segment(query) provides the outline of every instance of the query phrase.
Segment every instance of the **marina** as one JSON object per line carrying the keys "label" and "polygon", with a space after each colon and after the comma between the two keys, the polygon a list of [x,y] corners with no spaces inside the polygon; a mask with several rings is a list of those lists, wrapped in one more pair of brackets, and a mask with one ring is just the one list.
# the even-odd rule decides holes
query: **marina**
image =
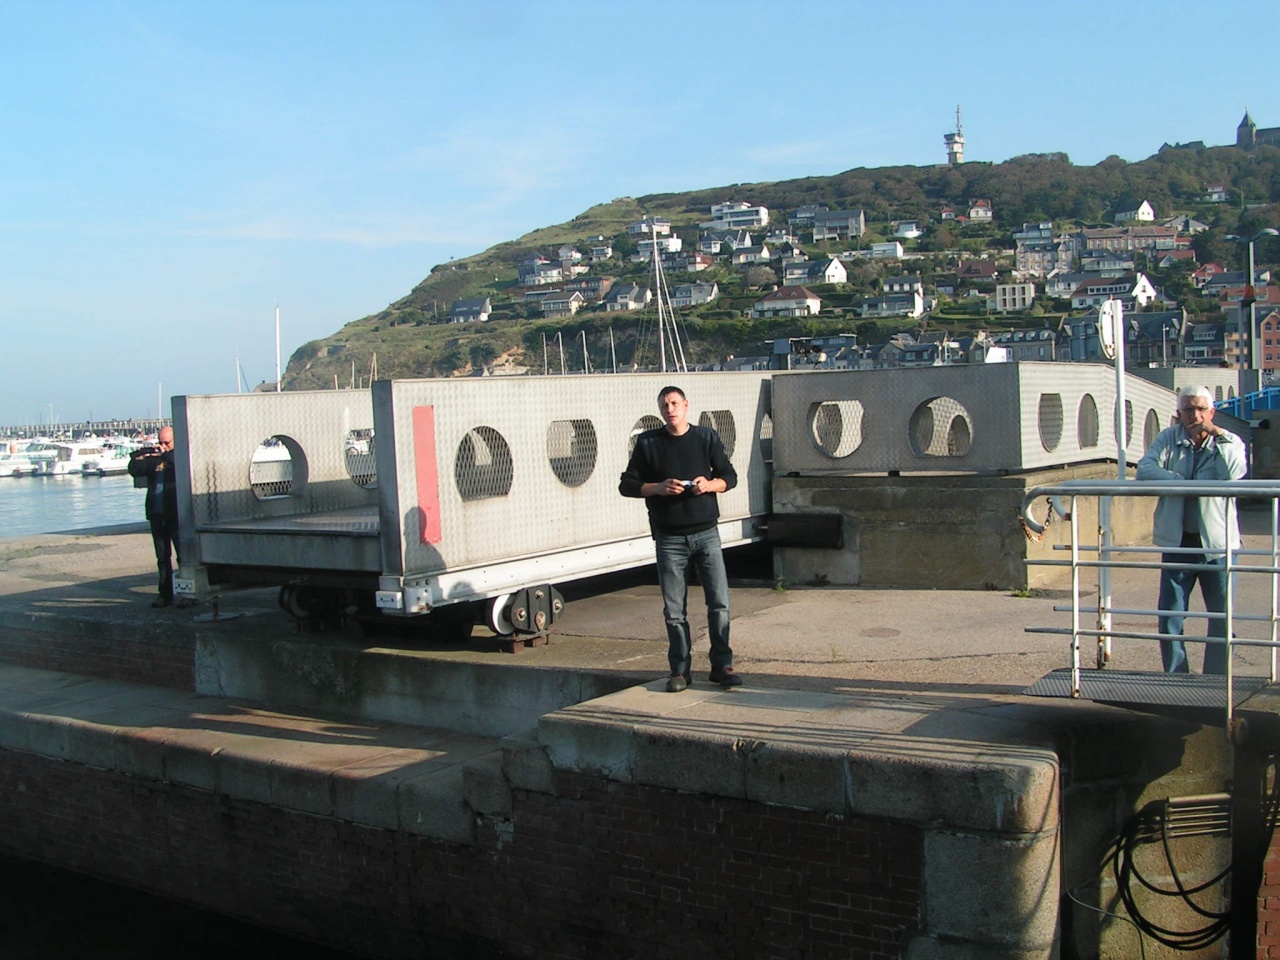
{"label": "marina", "polygon": [[0,479],[0,538],[10,538],[40,534],[80,532],[124,524],[144,523],[145,490],[134,488],[131,477],[124,475],[97,476],[77,474],[58,476],[28,476]]}

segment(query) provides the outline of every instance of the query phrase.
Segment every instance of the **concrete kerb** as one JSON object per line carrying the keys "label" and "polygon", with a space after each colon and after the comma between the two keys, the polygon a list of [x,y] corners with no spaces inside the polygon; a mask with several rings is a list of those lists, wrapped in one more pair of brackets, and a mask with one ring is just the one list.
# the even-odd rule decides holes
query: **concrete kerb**
{"label": "concrete kerb", "polygon": [[[954,948],[967,943],[976,955],[1045,956],[1057,937],[1060,779],[1057,756],[1048,746],[977,739],[978,730],[1002,729],[1016,740],[1036,740],[1035,732],[1004,718],[996,724],[954,708],[940,724],[956,733],[950,740],[911,735],[914,711],[899,711],[895,731],[891,711],[881,710],[867,731],[848,731],[823,720],[823,712],[852,710],[849,697],[814,694],[786,697],[783,705],[774,704],[773,691],[745,688],[726,693],[664,694],[660,681],[543,716],[537,735],[551,766],[623,782],[853,816],[864,816],[914,824],[923,829],[925,842],[922,943],[947,942],[939,956],[960,956]],[[536,744],[525,741],[508,746],[508,770],[523,771],[514,759],[536,756]],[[819,729],[829,732],[818,744],[810,736]],[[960,738],[967,726],[974,740]]]}

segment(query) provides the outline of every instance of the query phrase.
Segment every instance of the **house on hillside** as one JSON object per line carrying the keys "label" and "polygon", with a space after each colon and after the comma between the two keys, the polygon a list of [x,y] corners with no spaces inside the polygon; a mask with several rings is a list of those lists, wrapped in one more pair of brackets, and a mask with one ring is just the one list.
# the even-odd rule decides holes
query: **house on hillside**
{"label": "house on hillside", "polygon": [[641,220],[628,225],[626,229],[629,236],[634,237],[654,237],[669,236],[671,232],[671,223],[669,219],[661,217],[646,217]]}
{"label": "house on hillside", "polygon": [[1071,295],[1072,309],[1084,309],[1100,307],[1103,303],[1113,299],[1121,301],[1127,308],[1145,306],[1157,299],[1158,295],[1153,285],[1143,273],[1118,277],[1099,277],[1084,281]]}
{"label": "house on hillside", "polygon": [[636,245],[638,251],[633,255],[632,260],[647,262],[651,260],[654,255],[654,250],[658,251],[659,255],[680,252],[683,248],[682,238],[676,235],[669,235],[639,240]]}
{"label": "house on hillside", "polygon": [[910,293],[923,293],[923,283],[918,273],[898,276],[887,276],[881,280],[881,291],[887,294]]}
{"label": "house on hillside", "polygon": [[1134,253],[1105,249],[1085,251],[1080,257],[1081,270],[1086,273],[1095,274],[1100,277],[1114,277],[1133,272],[1135,268]]}
{"label": "house on hillside", "polygon": [[739,248],[734,250],[731,255],[731,262],[736,265],[746,265],[762,263],[768,263],[772,258],[769,248],[764,245]]}
{"label": "house on hillside", "polygon": [[1187,364],[1218,367],[1223,364],[1225,357],[1225,325],[1220,323],[1188,323],[1184,334],[1183,343],[1183,362]]}
{"label": "house on hillside", "polygon": [[589,255],[592,262],[598,262],[607,260],[613,257],[613,250],[612,241],[600,235],[592,241],[589,246]]}
{"label": "house on hillside", "polygon": [[565,281],[564,290],[568,292],[576,291],[581,293],[585,302],[599,302],[608,294],[614,282],[615,278],[607,276],[585,276]]}
{"label": "house on hillside", "polygon": [[1031,282],[1021,282],[1017,283],[996,283],[994,296],[988,300],[988,310],[999,313],[1020,312],[1030,309],[1034,302],[1036,291],[1035,284]]}
{"label": "house on hillside", "polygon": [[884,259],[894,258],[899,259],[903,258],[904,250],[903,245],[898,241],[889,241],[887,242],[879,242],[871,244],[870,255],[873,259],[879,258]]}
{"label": "house on hillside", "polygon": [[673,288],[671,294],[671,306],[678,308],[687,308],[716,300],[719,296],[718,284],[713,282],[678,285]]}
{"label": "house on hillside", "polygon": [[605,299],[606,312],[632,311],[642,309],[652,300],[652,292],[647,288],[643,288],[635,284],[621,284],[612,288]]}
{"label": "house on hillside", "polygon": [[873,318],[908,317],[915,319],[923,315],[924,311],[923,297],[919,291],[914,292],[862,298],[856,310],[863,319]]}
{"label": "house on hillside", "polygon": [[470,322],[484,322],[488,320],[492,312],[491,298],[487,297],[466,298],[453,301],[451,308],[450,319],[453,323]]}
{"label": "house on hillside", "polygon": [[584,298],[580,292],[560,290],[548,293],[540,302],[540,306],[543,316],[560,318],[573,316],[584,305]]}
{"label": "house on hillside", "polygon": [[892,224],[894,236],[903,239],[914,239],[923,235],[923,231],[918,220],[912,219],[908,220],[896,221]]}
{"label": "house on hillside", "polygon": [[1042,328],[1030,330],[1011,330],[995,335],[992,339],[995,345],[1003,348],[1008,351],[1009,360],[1015,362],[1050,362],[1058,360],[1058,334],[1052,329]]}
{"label": "house on hillside", "polygon": [[1223,203],[1228,201],[1228,193],[1226,185],[1221,183],[1211,183],[1206,185],[1205,190],[1204,201],[1211,203]]}
{"label": "house on hillside", "polygon": [[686,252],[674,257],[671,264],[675,270],[686,272],[699,272],[712,267],[713,261],[710,256],[702,252]]}
{"label": "house on hillside", "polygon": [[700,228],[706,230],[729,230],[752,229],[769,225],[769,212],[768,208],[743,202],[726,202],[710,205],[711,219],[700,223]]}
{"label": "house on hillside", "polygon": [[1156,266],[1161,269],[1167,269],[1179,263],[1185,262],[1193,264],[1197,263],[1195,251],[1189,248],[1170,251],[1165,252],[1156,262]]}
{"label": "house on hillside", "polygon": [[754,318],[785,317],[803,317],[817,315],[821,310],[821,299],[804,287],[784,286],[767,294],[753,305],[752,314]]}
{"label": "house on hillside", "polygon": [[572,263],[577,263],[583,260],[583,255],[573,244],[563,244],[558,251],[558,257],[562,265]]}
{"label": "house on hillside", "polygon": [[987,282],[994,281],[998,275],[997,265],[993,261],[985,260],[963,260],[957,266],[956,275],[959,282]]}
{"label": "house on hillside", "polygon": [[1114,217],[1114,223],[1155,222],[1155,211],[1149,202],[1144,199],[1136,205],[1128,205],[1117,210]]}
{"label": "house on hillside", "polygon": [[801,261],[784,264],[782,270],[782,281],[785,286],[804,286],[809,284],[832,283],[843,283],[847,281],[847,270],[838,259],[829,258],[822,261]]}
{"label": "house on hillside", "polygon": [[949,206],[944,206],[940,212],[940,219],[944,221],[952,221],[956,220],[956,212],[954,208]]}
{"label": "house on hillside", "polygon": [[989,222],[993,221],[993,210],[990,199],[979,199],[972,202],[968,212],[968,218],[970,222],[978,223]]}
{"label": "house on hillside", "polygon": [[818,211],[812,221],[814,243],[838,239],[847,239],[860,236],[865,232],[865,214],[863,210]]}
{"label": "house on hillside", "polygon": [[788,225],[792,227],[810,226],[818,214],[827,212],[829,208],[824,205],[809,204],[801,206],[791,213],[788,219]]}
{"label": "house on hillside", "polygon": [[1260,356],[1255,359],[1262,370],[1274,372],[1280,369],[1280,308],[1270,308],[1256,313],[1256,323],[1258,330],[1258,343],[1260,347]]}

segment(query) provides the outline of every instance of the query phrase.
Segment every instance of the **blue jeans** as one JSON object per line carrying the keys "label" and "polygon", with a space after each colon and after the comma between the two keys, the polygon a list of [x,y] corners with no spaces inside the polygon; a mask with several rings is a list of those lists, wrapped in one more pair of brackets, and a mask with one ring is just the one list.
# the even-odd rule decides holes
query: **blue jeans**
{"label": "blue jeans", "polygon": [[691,635],[686,617],[687,589],[686,573],[691,562],[697,570],[703,587],[706,604],[711,647],[710,660],[712,671],[720,671],[732,665],[733,659],[729,641],[729,589],[718,530],[713,529],[689,535],[655,535],[658,577],[663,599],[665,620],[669,643],[669,663],[672,674],[689,674],[691,670]]}
{"label": "blue jeans", "polygon": [[[1158,607],[1167,611],[1187,611],[1192,588],[1198,580],[1206,612],[1221,613],[1225,611],[1229,586],[1225,566],[1225,556],[1208,556],[1192,553],[1163,553],[1162,563],[1211,564],[1218,569],[1208,571],[1192,570],[1161,570]],[[1227,626],[1225,619],[1209,619],[1205,635],[1218,638],[1224,642],[1206,644],[1203,669],[1204,674],[1226,674],[1228,649],[1226,644]],[[1160,640],[1163,669],[1168,673],[1189,673],[1185,644],[1180,640]],[[1184,618],[1175,614],[1158,618],[1159,633],[1182,635]],[[1199,534],[1183,533],[1182,547],[1199,548],[1201,544]]]}

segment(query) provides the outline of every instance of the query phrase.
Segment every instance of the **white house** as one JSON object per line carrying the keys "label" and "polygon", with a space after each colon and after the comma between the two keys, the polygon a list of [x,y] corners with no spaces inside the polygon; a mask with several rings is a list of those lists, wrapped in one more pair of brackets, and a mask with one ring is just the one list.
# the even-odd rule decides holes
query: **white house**
{"label": "white house", "polygon": [[829,283],[845,283],[848,277],[847,269],[838,259],[830,258],[823,261],[795,261],[783,264],[782,283],[787,286],[803,286],[808,284]]}
{"label": "white house", "polygon": [[678,236],[660,236],[655,239],[640,240],[637,244],[637,259],[651,260],[655,248],[661,253],[676,253],[682,251],[682,239]]}
{"label": "white house", "polygon": [[990,222],[993,218],[993,211],[990,200],[986,199],[978,199],[971,204],[968,215],[971,222]]}
{"label": "white house", "polygon": [[995,290],[995,296],[988,301],[988,309],[998,312],[1019,312],[1029,309],[1033,304],[1036,292],[1035,284],[1031,282],[1021,282],[1019,283],[997,283]]}
{"label": "white house", "polygon": [[672,307],[685,308],[716,300],[719,296],[718,283],[696,283],[695,284],[679,285],[673,288],[671,296]]}
{"label": "white house", "polygon": [[1126,207],[1117,211],[1114,218],[1116,223],[1135,222],[1155,222],[1155,212],[1148,201],[1144,200],[1135,206]]}
{"label": "white house", "polygon": [[894,236],[905,239],[914,239],[924,235],[920,227],[919,221],[915,220],[894,221],[893,226]]}
{"label": "white house", "polygon": [[583,305],[585,301],[581,293],[574,291],[569,292],[561,290],[549,293],[539,301],[542,314],[547,317],[569,317],[574,315]]}
{"label": "white house", "polygon": [[669,219],[660,217],[648,217],[627,226],[627,232],[629,236],[665,236],[671,234],[671,224]]}
{"label": "white house", "polygon": [[752,312],[754,317],[763,318],[780,316],[789,317],[800,317],[816,315],[821,311],[821,299],[804,287],[788,287],[784,286],[768,294],[754,304]]}
{"label": "white house", "polygon": [[727,230],[750,229],[767,225],[769,221],[769,209],[762,206],[755,206],[742,202],[727,202],[711,205],[711,219],[699,224],[703,230]]}
{"label": "white house", "polygon": [[611,241],[600,235],[592,241],[589,247],[590,258],[593,262],[597,262],[609,259],[613,256],[613,249]]}
{"label": "white house", "polygon": [[1157,299],[1157,292],[1147,277],[1139,272],[1136,276],[1127,276],[1086,280],[1072,293],[1071,302],[1073,309],[1085,309],[1097,307],[1111,298],[1133,303],[1140,307],[1144,307]]}
{"label": "white house", "polygon": [[605,300],[606,312],[631,311],[641,309],[649,303],[652,298],[651,290],[632,284],[622,284],[612,288]]}
{"label": "white house", "polygon": [[904,251],[903,245],[898,241],[889,241],[887,242],[873,243],[871,247],[871,258],[902,258]]}

